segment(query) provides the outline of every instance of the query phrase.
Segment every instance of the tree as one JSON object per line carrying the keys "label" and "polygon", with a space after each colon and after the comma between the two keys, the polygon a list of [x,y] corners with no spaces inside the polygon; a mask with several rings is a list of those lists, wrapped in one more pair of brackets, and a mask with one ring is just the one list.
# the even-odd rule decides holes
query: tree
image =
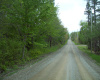
{"label": "tree", "polygon": [[54,0],[8,0],[10,1],[5,0],[1,0],[0,3],[0,23],[0,72],[7,71],[5,70],[9,67],[14,67],[12,66],[16,64],[18,65],[25,61],[29,61],[30,60],[35,59],[39,56],[43,54],[48,48],[53,47],[57,45],[61,45],[65,43],[67,41],[68,37],[68,32],[66,28],[66,31],[62,24],[61,23],[61,22],[57,16],[57,7],[54,6]]}
{"label": "tree", "polygon": [[[80,30],[79,39],[80,43],[83,44],[87,44],[88,43],[88,39],[90,39],[89,35],[88,37],[89,33],[88,28],[89,30],[87,22],[82,22],[81,20],[80,26],[82,26]],[[88,34],[88,35],[87,36],[87,34]]]}
{"label": "tree", "polygon": [[90,15],[91,17],[90,13],[91,13],[90,7],[90,3],[91,2],[87,1],[85,14],[88,15],[88,26],[90,26]]}
{"label": "tree", "polygon": [[79,37],[80,43],[87,44],[88,45],[88,49],[90,49],[91,47],[91,40],[92,38],[92,49],[96,54],[100,54],[99,52],[100,50],[100,42],[99,44],[100,38],[99,39],[100,35],[99,33],[100,29],[99,26],[100,22],[99,24],[98,22],[96,26],[92,26],[93,28],[92,27],[92,32],[91,34],[91,29],[87,24],[87,22],[81,22],[80,26],[81,25],[82,26],[80,32]]}

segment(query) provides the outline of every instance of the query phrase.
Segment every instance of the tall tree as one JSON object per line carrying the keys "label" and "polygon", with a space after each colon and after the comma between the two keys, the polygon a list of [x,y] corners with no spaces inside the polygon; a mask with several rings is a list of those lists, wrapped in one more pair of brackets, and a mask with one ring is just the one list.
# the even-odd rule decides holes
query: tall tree
{"label": "tall tree", "polygon": [[94,11],[94,24],[96,27],[96,10],[97,0],[91,0],[92,4],[91,8],[92,7]]}

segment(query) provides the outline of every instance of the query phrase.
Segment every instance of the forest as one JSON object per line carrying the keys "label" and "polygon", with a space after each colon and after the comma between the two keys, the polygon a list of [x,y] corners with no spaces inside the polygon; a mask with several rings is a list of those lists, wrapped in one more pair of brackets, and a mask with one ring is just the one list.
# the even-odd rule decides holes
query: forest
{"label": "forest", "polygon": [[[92,50],[95,54],[99,54],[100,56],[100,1],[98,0],[87,0],[86,8],[84,9],[87,10],[83,13],[85,13],[86,16],[87,14],[87,21],[81,21],[80,24],[81,28],[79,32],[74,32],[71,34],[72,38],[72,40],[78,43],[84,44],[88,45],[88,49],[92,49]],[[77,35],[78,33],[78,37],[77,39]]]}
{"label": "forest", "polygon": [[[58,8],[54,5],[54,0],[0,0],[0,73],[2,73],[17,65],[20,65],[25,62],[28,61],[36,59],[39,56],[48,53],[50,53],[51,48],[55,48],[57,46],[59,47],[64,44],[68,40],[69,34],[67,28],[64,28],[64,27],[61,23],[60,19],[58,18],[57,13]],[[98,39],[99,39],[100,42],[100,36]],[[97,39],[95,38],[94,38],[92,39]]]}

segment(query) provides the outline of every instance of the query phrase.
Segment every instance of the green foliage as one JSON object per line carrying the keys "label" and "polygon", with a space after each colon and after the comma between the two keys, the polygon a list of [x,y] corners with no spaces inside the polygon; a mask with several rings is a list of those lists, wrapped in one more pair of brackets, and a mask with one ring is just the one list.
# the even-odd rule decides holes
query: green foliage
{"label": "green foliage", "polygon": [[[88,25],[83,25],[85,26],[80,25],[82,26],[80,36],[80,42],[83,43],[87,44],[89,49],[91,48],[91,40],[92,42],[92,49],[96,54],[100,54],[100,31],[99,33],[100,29],[100,25],[99,27],[100,23],[100,6],[99,8],[100,4],[99,5],[100,1],[98,0],[87,0],[86,8],[85,11],[86,9],[85,13],[88,17]],[[91,24],[92,24],[92,31],[91,30]],[[91,23],[91,19],[92,17],[92,22],[93,23]],[[92,14],[92,16],[91,16],[91,12]],[[85,24],[87,23],[86,21]],[[90,11],[94,11],[92,12]],[[83,21],[82,23],[84,23]],[[83,34],[85,35],[82,35]]]}
{"label": "green foliage", "polygon": [[75,42],[75,44],[79,44],[79,42],[78,38],[79,32],[72,32],[71,35],[71,40]]}
{"label": "green foliage", "polygon": [[82,26],[80,31],[79,38],[80,43],[85,44],[87,44],[89,49],[90,49],[91,45],[91,39],[92,41],[92,49],[96,54],[100,54],[100,42],[99,44],[100,40],[100,31],[99,33],[100,29],[100,26],[99,28],[100,23],[96,23],[98,24],[96,26],[92,25],[92,33],[91,31],[91,27],[89,26],[88,26],[87,22],[81,22],[80,25]]}
{"label": "green foliage", "polygon": [[2,72],[7,70],[7,67],[4,65],[0,64],[0,69]]}
{"label": "green foliage", "polygon": [[[7,0],[2,1],[4,0],[0,1],[0,24],[0,63],[0,71],[6,71],[6,68],[10,68],[14,67],[17,68],[16,65],[19,65],[26,62],[27,61],[31,61],[29,60],[38,58],[38,56],[42,55],[42,54],[54,51],[58,48],[57,46],[59,46],[65,43],[69,37],[68,30],[61,25],[61,22],[57,16],[57,7],[54,6],[54,1],[52,0],[41,0],[43,1],[37,0],[11,0],[7,1]],[[56,45],[56,49],[55,48]]]}
{"label": "green foliage", "polygon": [[88,40],[89,37],[89,39],[92,38],[88,35],[90,35],[90,33],[87,22],[82,22],[81,20],[80,26],[82,26],[80,30],[79,36],[79,40],[81,44],[86,44]]}

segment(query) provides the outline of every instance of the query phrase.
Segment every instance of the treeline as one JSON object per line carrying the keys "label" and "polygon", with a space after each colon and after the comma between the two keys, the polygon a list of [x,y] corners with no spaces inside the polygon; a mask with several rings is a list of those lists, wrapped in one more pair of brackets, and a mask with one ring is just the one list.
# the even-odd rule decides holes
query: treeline
{"label": "treeline", "polygon": [[42,54],[46,52],[47,49],[57,45],[60,46],[60,45],[65,43],[68,38],[68,34],[69,36],[67,29],[62,26],[64,25],[61,25],[61,22],[57,16],[57,7],[54,6],[54,0],[1,0],[0,3],[0,72],[1,74],[4,70],[5,72],[7,68],[13,67],[13,65],[17,64],[17,65],[21,63],[23,61],[28,61],[37,58],[37,56]]}
{"label": "treeline", "polygon": [[[87,20],[88,18],[87,22],[81,21],[80,24],[81,28],[79,34],[79,42],[83,44],[87,44],[88,45],[88,49],[91,49],[91,43],[92,45],[92,49],[94,53],[95,51],[95,54],[99,54],[100,56],[100,1],[98,0],[87,0],[86,9],[85,13],[87,16]],[[92,16],[91,14],[92,12]]]}
{"label": "treeline", "polygon": [[[79,41],[80,41],[80,43],[82,43],[82,44],[87,44],[88,45],[88,49],[91,49],[91,47],[92,47],[92,51],[94,51],[96,54],[100,54],[100,23],[97,23],[96,26],[92,26],[92,32],[91,32],[91,27],[90,26],[89,27],[87,22],[81,22],[81,25],[82,27],[81,27],[81,30],[79,35]],[[92,45],[92,46],[91,46]]]}
{"label": "treeline", "polygon": [[74,41],[77,45],[79,42],[79,37],[78,39],[79,32],[72,32],[70,36],[72,41]]}

